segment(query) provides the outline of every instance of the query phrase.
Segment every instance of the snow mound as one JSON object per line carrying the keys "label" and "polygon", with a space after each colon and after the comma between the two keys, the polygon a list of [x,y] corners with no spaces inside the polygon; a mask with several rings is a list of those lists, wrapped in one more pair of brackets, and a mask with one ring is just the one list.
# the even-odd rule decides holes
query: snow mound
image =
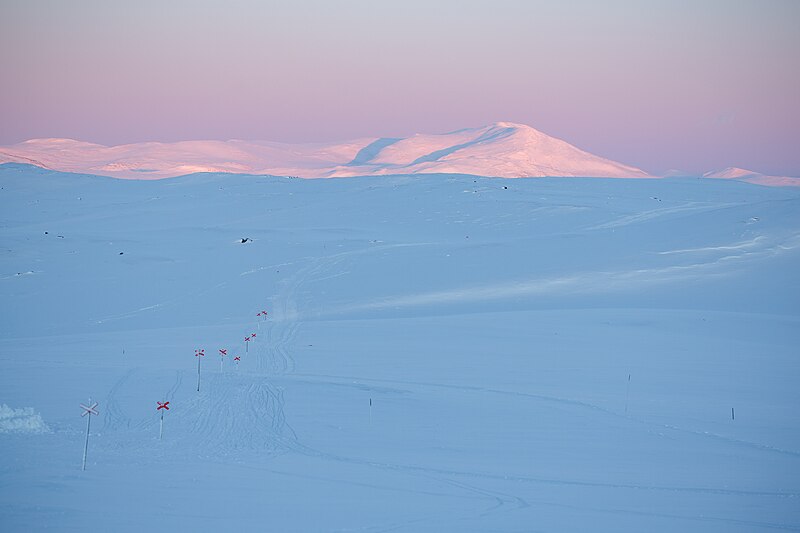
{"label": "snow mound", "polygon": [[800,186],[800,178],[767,175],[749,170],[736,167],[728,167],[724,169],[708,172],[702,175],[705,178],[718,179],[729,179],[743,181],[759,185],[770,186]]}
{"label": "snow mound", "polygon": [[30,407],[16,409],[12,408],[5,404],[0,404],[0,433],[30,433],[37,434],[50,432],[49,428],[45,423],[40,415],[38,414]]}

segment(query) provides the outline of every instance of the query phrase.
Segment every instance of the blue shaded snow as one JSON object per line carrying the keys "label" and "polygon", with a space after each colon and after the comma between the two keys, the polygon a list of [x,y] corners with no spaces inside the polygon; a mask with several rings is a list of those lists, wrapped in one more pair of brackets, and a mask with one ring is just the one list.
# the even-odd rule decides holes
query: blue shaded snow
{"label": "blue shaded snow", "polygon": [[[59,530],[106,531],[180,530],[365,531],[756,531],[800,529],[800,424],[797,420],[800,330],[800,192],[792,190],[706,180],[496,179],[449,175],[304,180],[267,176],[201,174],[157,181],[132,181],[59,173],[22,165],[1,165],[0,170],[0,303],[0,402],[38,415],[50,432],[0,433],[0,524],[4,531]],[[80,471],[85,425],[78,407],[92,397],[101,413],[92,423],[87,472]],[[161,442],[156,401],[171,401]],[[196,348],[206,348],[198,394]],[[246,351],[243,338],[257,333]],[[255,314],[268,309],[267,322]]]}

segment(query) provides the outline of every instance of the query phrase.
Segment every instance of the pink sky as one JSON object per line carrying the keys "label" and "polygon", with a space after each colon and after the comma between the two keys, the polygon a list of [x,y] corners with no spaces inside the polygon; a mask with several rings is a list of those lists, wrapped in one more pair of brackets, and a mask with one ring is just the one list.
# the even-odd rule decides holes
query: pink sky
{"label": "pink sky", "polygon": [[335,140],[369,136],[404,136],[417,132],[443,132],[505,120],[527,124],[597,154],[658,173],[674,168],[697,173],[718,167],[738,166],[766,173],[800,176],[800,3],[792,0],[624,1],[393,1],[209,1],[7,0],[0,4],[0,145],[38,137],[67,137],[105,144],[196,139],[260,139],[296,142]]}

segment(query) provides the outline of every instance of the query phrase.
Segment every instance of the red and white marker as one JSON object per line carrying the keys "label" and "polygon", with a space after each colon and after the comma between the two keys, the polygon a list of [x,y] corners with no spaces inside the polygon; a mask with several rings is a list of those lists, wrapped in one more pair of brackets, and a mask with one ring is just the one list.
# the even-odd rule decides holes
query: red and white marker
{"label": "red and white marker", "polygon": [[[87,406],[83,404],[80,404],[80,406],[84,411],[81,415],[82,417],[88,415],[99,415],[99,413],[96,409],[99,403],[95,402],[90,406]],[[91,399],[90,402],[91,404]]]}
{"label": "red and white marker", "polygon": [[236,367],[238,371],[238,369],[239,363],[241,359],[240,356],[235,356],[234,359],[235,364],[236,362]]}
{"label": "red and white marker", "polygon": [[218,350],[219,352],[221,357],[220,364],[220,371],[222,374],[223,370],[223,366],[224,356],[228,355],[227,354],[227,350],[225,349],[220,349]]}
{"label": "red and white marker", "polygon": [[87,429],[84,452],[83,455],[82,470],[85,471],[88,451],[88,445],[90,430],[90,423],[92,415],[99,415],[99,413],[96,408],[97,408],[98,404],[97,402],[92,403],[91,398],[88,401],[89,405],[79,404],[83,411],[80,416],[87,416]]}
{"label": "red and white marker", "polygon": [[164,411],[165,411],[170,409],[169,404],[171,402],[167,401],[162,403],[157,401],[157,411],[161,411],[160,424],[160,429],[159,438],[161,441],[163,434],[163,429]]}
{"label": "red and white marker", "polygon": [[[267,311],[265,310],[263,310],[256,314],[257,317],[263,317],[264,322],[267,318]],[[260,320],[258,323],[258,327],[260,330]]]}
{"label": "red and white marker", "polygon": [[199,393],[200,389],[200,361],[203,356],[204,358],[205,352],[204,354],[204,349],[196,349],[195,352],[195,357],[197,357],[198,365],[198,373],[197,390]]}
{"label": "red and white marker", "polygon": [[244,338],[244,340],[246,344],[246,353],[250,352],[249,351],[249,343],[252,337],[248,336]]}

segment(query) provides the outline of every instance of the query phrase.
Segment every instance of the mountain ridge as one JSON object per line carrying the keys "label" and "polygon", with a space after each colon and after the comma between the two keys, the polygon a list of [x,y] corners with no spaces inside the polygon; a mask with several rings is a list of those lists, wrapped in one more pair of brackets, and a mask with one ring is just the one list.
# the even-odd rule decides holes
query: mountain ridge
{"label": "mountain ridge", "polygon": [[[441,134],[417,133],[407,137],[363,137],[341,142],[321,142],[297,144],[260,140],[193,140],[170,142],[151,141],[110,146],[67,138],[34,138],[11,146],[0,146],[0,163],[23,163],[59,171],[140,180],[161,179],[202,172],[283,175],[307,178],[329,178],[373,175],[464,174],[506,178],[547,177],[664,178],[690,176],[677,170],[654,176],[638,168],[592,154],[527,125],[503,121],[476,128],[465,128]],[[767,186],[800,186],[800,178],[767,175],[736,167],[730,167],[695,176],[705,179],[727,179]]]}
{"label": "mountain ridge", "polygon": [[652,177],[643,170],[594,155],[528,126],[511,122],[498,122],[479,128],[468,128],[442,134],[419,133],[405,138],[367,137],[342,142],[291,144],[271,141],[217,140],[182,141],[169,143],[147,142],[110,146],[63,138],[32,139],[10,146],[0,147],[0,162],[24,162],[62,171],[88,173],[128,179],[158,179],[196,172],[264,173],[312,178],[344,177],[368,175],[457,173],[513,178],[553,176],[578,177]]}

